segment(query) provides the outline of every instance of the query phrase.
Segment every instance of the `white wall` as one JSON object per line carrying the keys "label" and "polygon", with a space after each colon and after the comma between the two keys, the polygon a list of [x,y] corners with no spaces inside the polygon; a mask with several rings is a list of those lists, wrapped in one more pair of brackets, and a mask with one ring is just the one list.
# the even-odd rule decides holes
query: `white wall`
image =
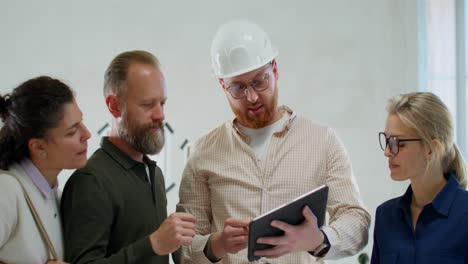
{"label": "white wall", "polygon": [[[244,0],[228,1],[159,1],[155,0],[129,1],[2,1],[0,3],[0,73],[0,93],[5,93],[26,79],[42,74],[52,75],[66,81],[77,93],[78,102],[84,113],[85,122],[94,134],[109,118],[102,96],[103,72],[112,58],[122,51],[134,49],[148,50],[160,58],[167,81],[169,98],[166,110],[167,120],[176,131],[170,141],[170,176],[178,184],[185,160],[184,153],[179,147],[185,139],[191,141],[232,116],[223,93],[211,73],[209,54],[211,40],[218,26],[232,18],[248,18],[256,22],[267,31],[278,48],[280,103],[286,103],[301,114],[319,122],[328,124],[337,130],[348,150],[353,163],[355,175],[366,204],[373,216],[378,204],[403,192],[405,184],[394,183],[389,178],[385,159],[378,145],[377,132],[382,131],[385,119],[384,105],[388,98],[399,93],[417,89],[417,19],[416,0],[354,0],[250,1]],[[173,190],[169,195],[171,212],[177,200],[177,192]],[[357,263],[355,257],[335,263]],[[99,139],[95,136],[90,145],[96,146]],[[370,243],[365,252],[371,252]]]}

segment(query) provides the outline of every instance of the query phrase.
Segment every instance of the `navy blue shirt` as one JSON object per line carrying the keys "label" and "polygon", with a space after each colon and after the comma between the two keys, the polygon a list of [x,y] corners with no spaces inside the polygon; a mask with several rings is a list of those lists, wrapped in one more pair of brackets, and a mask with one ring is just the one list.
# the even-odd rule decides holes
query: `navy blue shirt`
{"label": "navy blue shirt", "polygon": [[373,264],[403,263],[422,264],[445,264],[468,263],[468,191],[461,188],[454,175],[449,174],[447,183],[431,203],[423,208],[419,216],[414,230],[411,218],[410,207],[412,195],[412,189],[410,185],[403,196],[388,201],[377,207],[374,234],[374,243],[371,262]]}

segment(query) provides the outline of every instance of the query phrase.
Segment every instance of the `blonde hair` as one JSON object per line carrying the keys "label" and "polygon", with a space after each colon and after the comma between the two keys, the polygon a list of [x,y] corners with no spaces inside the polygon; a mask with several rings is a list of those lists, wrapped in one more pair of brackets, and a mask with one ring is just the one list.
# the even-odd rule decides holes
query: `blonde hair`
{"label": "blonde hair", "polygon": [[[398,116],[404,125],[411,129],[413,129],[426,145],[430,147],[434,157],[429,161],[428,169],[442,169],[444,174],[454,171],[457,179],[462,187],[466,189],[467,179],[467,175],[466,166],[462,156],[457,146],[453,140],[453,122],[452,117],[447,107],[435,94],[428,92],[414,92],[397,96],[389,100],[387,110],[389,114]],[[435,141],[435,145],[430,143]]]}
{"label": "blonde hair", "polygon": [[114,58],[107,68],[105,72],[104,79],[104,95],[105,97],[111,94],[115,94],[119,99],[123,95],[126,88],[125,83],[126,83],[128,70],[132,63],[142,63],[150,65],[154,67],[155,69],[160,70],[159,62],[157,58],[152,54],[146,51],[138,50],[134,50],[121,53]]}

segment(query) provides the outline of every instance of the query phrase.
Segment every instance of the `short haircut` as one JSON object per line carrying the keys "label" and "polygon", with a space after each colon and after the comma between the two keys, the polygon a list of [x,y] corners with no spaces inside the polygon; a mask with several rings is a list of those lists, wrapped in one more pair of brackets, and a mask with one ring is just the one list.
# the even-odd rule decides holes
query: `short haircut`
{"label": "short haircut", "polygon": [[123,95],[126,89],[126,83],[127,79],[128,71],[132,63],[141,63],[150,65],[154,67],[158,70],[160,66],[157,58],[152,54],[146,51],[138,50],[134,50],[121,53],[114,58],[106,69],[104,77],[104,96],[106,97],[111,94],[115,94],[119,98]]}

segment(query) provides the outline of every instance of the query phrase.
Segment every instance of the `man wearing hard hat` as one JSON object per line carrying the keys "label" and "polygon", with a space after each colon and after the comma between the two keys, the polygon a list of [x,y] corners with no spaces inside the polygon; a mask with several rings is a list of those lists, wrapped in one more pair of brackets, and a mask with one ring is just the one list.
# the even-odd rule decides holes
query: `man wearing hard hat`
{"label": "man wearing hard hat", "polygon": [[189,212],[197,218],[196,235],[191,246],[183,247],[183,263],[248,263],[247,254],[248,225],[251,219],[263,214],[323,184],[329,185],[329,194],[327,208],[330,217],[329,223],[319,228],[315,216],[307,207],[303,209],[304,223],[295,226],[274,220],[271,225],[285,232],[281,237],[260,238],[259,243],[273,245],[270,249],[258,251],[254,254],[263,257],[259,263],[324,263],[324,259],[333,259],[353,255],[367,244],[370,216],[364,207],[352,172],[350,162],[343,145],[331,128],[319,125],[299,116],[290,107],[277,105],[278,91],[278,67],[275,59],[278,53],[263,30],[255,24],[244,20],[235,20],[220,27],[212,43],[211,52],[213,70],[227,98],[235,118],[216,128],[196,142],[183,174],[180,190],[180,201],[177,210]]}

